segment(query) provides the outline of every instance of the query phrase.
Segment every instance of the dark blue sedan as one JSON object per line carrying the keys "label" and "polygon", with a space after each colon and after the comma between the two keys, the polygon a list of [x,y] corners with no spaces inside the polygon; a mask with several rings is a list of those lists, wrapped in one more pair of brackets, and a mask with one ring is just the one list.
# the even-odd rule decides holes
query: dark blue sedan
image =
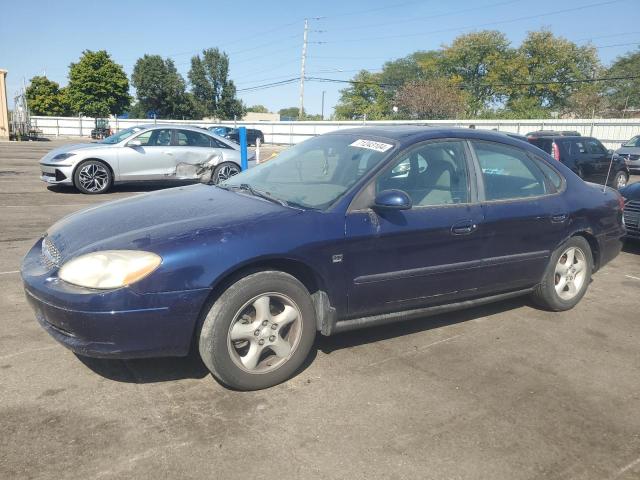
{"label": "dark blue sedan", "polygon": [[203,184],[155,192],[106,204],[68,216],[50,228],[25,257],[21,270],[26,293],[40,323],[56,340],[81,355],[120,358],[186,355],[195,344],[205,364],[219,381],[235,389],[260,389],[286,380],[300,368],[318,332],[328,335],[362,327],[385,324],[528,294],[542,307],[556,311],[572,308],[586,293],[592,274],[620,253],[624,233],[622,197],[612,189],[586,183],[564,166],[531,144],[500,134],[475,130],[414,127],[349,129],[313,138],[287,150],[274,159],[235,176],[217,186]]}

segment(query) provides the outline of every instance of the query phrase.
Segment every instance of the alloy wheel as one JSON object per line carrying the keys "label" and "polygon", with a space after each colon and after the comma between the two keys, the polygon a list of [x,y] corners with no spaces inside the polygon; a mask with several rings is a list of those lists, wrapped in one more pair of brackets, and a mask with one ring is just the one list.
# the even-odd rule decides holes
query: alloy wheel
{"label": "alloy wheel", "polygon": [[109,181],[109,173],[104,166],[95,163],[91,163],[81,167],[78,177],[81,186],[86,190],[90,192],[99,192],[105,189]]}
{"label": "alloy wheel", "polygon": [[569,247],[560,256],[556,265],[554,278],[555,288],[556,292],[560,298],[566,301],[571,300],[580,292],[584,284],[586,276],[586,269],[588,264],[586,260],[585,254],[579,247]]}
{"label": "alloy wheel", "polygon": [[271,372],[285,363],[293,354],[297,348],[301,338],[303,325],[301,311],[294,301],[282,294],[276,293],[264,293],[250,300],[238,311],[230,325],[227,342],[230,355],[235,364],[244,371],[255,374]]}
{"label": "alloy wheel", "polygon": [[622,174],[618,176],[616,185],[617,189],[619,189],[624,188],[627,184],[627,179],[626,175]]}
{"label": "alloy wheel", "polygon": [[216,175],[216,183],[226,180],[235,175],[241,172],[235,165],[223,165],[218,171]]}

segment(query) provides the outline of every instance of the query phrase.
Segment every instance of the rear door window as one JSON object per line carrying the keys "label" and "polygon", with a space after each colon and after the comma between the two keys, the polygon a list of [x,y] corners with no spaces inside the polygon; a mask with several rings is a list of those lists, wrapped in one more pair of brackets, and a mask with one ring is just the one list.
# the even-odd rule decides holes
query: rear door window
{"label": "rear door window", "polygon": [[549,193],[547,187],[544,176],[542,172],[524,150],[511,146],[493,142],[481,141],[471,141],[482,171],[483,180],[486,200],[503,200],[523,198],[543,195]]}
{"label": "rear door window", "polygon": [[565,145],[569,154],[573,156],[583,155],[587,153],[587,148],[586,150],[585,144],[583,140],[570,140],[562,143],[566,144]]}
{"label": "rear door window", "polygon": [[607,151],[601,143],[596,139],[587,139],[586,141],[588,152],[591,154],[601,155],[607,153]]}

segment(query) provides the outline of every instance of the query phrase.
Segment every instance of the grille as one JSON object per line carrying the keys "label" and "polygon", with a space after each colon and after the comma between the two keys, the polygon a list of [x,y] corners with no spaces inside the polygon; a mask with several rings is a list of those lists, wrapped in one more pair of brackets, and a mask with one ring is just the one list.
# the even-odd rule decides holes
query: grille
{"label": "grille", "polygon": [[45,266],[49,269],[60,266],[61,258],[60,252],[58,250],[48,237],[44,237],[41,246],[41,257],[43,262]]}
{"label": "grille", "polygon": [[624,210],[624,215],[625,225],[628,230],[636,231],[636,232],[640,231],[640,201],[630,201],[626,203]]}

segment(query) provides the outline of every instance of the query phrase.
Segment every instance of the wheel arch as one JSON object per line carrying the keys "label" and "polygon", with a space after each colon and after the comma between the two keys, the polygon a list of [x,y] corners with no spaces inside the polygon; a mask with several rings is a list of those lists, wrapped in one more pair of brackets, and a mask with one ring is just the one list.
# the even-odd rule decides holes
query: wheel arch
{"label": "wheel arch", "polygon": [[[246,276],[260,271],[273,270],[283,272],[292,276],[302,283],[309,292],[312,298],[316,312],[318,330],[330,332],[335,321],[335,311],[331,305],[324,281],[318,272],[308,264],[300,260],[286,257],[270,257],[250,260],[229,270],[219,277],[211,286],[211,292],[203,305],[198,317],[198,321],[193,332],[193,345],[197,345],[200,330],[206,316],[211,307],[224,291],[235,282]],[[325,325],[332,325],[326,328]]]}
{"label": "wheel arch", "polygon": [[587,230],[581,230],[573,233],[570,237],[583,237],[588,243],[590,247],[592,256],[593,264],[593,270],[594,272],[599,269],[600,261],[600,249],[599,244],[597,239],[593,233]]}

